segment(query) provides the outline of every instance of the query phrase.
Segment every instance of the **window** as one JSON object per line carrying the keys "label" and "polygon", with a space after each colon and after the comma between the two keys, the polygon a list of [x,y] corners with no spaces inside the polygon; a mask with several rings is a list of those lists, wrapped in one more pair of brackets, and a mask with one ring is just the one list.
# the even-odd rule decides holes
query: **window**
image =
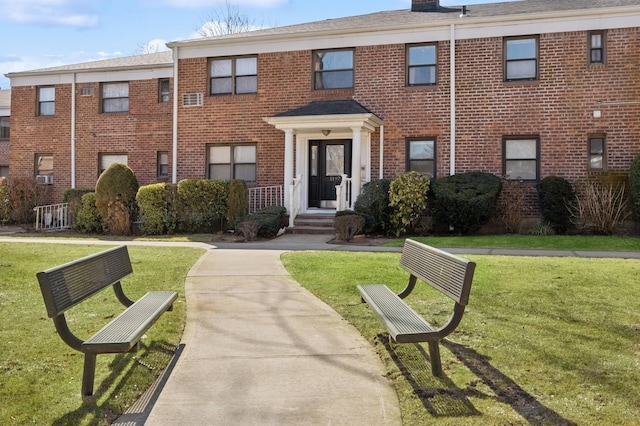
{"label": "window", "polygon": [[354,88],[354,51],[350,49],[348,50],[314,51],[313,55],[313,63],[314,85],[314,90]]}
{"label": "window", "polygon": [[0,117],[0,139],[9,139],[10,137],[10,117]]}
{"label": "window", "polygon": [[537,37],[529,37],[525,38],[515,38],[505,39],[504,45],[505,55],[505,81],[534,80],[538,78],[538,41]]}
{"label": "window", "polygon": [[166,103],[170,101],[170,86],[169,79],[160,79],[159,82],[159,102],[162,103]]}
{"label": "window", "polygon": [[110,166],[115,163],[118,163],[126,165],[128,164],[128,159],[127,154],[100,153],[99,156],[99,176],[103,172]]}
{"label": "window", "polygon": [[43,116],[51,116],[55,114],[55,87],[38,87],[38,115]]}
{"label": "window", "polygon": [[7,165],[0,165],[0,178],[8,178],[9,174],[9,166]]}
{"label": "window", "polygon": [[413,45],[407,47],[407,56],[406,60],[407,66],[407,86],[428,85],[432,85],[436,84],[437,78],[437,51],[435,43],[428,45]]}
{"label": "window", "polygon": [[606,40],[604,31],[592,31],[588,33],[589,49],[589,62],[592,64],[603,64],[605,61],[605,44]]}
{"label": "window", "polygon": [[168,177],[169,173],[169,155],[167,151],[159,151],[157,154],[157,176],[160,178],[164,178]]}
{"label": "window", "polygon": [[34,171],[36,176],[43,175],[53,175],[53,154],[36,154],[35,159],[35,169]]}
{"label": "window", "polygon": [[538,180],[539,171],[538,163],[539,147],[539,139],[536,137],[509,137],[503,139],[503,173],[508,179],[534,181]]}
{"label": "window", "polygon": [[605,136],[592,136],[588,138],[589,169],[593,171],[601,171],[605,170],[606,161],[605,140]]}
{"label": "window", "polygon": [[407,171],[416,171],[431,178],[435,177],[435,139],[421,139],[417,140],[407,140]]}
{"label": "window", "polygon": [[210,95],[246,94],[257,93],[257,57],[238,57],[236,58],[230,58],[212,59],[210,62]]}
{"label": "window", "polygon": [[129,85],[128,81],[123,83],[106,83],[102,85],[102,113],[125,112],[129,111]]}
{"label": "window", "polygon": [[256,182],[256,145],[212,145],[208,147],[208,179],[222,180],[239,179],[249,182]]}

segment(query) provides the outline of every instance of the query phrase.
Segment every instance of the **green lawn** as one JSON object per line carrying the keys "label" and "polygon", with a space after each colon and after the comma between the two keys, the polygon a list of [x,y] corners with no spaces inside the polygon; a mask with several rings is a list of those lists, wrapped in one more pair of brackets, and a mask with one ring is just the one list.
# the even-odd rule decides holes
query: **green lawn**
{"label": "green lawn", "polygon": [[[0,341],[0,425],[82,425],[106,425],[134,402],[154,381],[168,363],[180,340],[186,319],[184,292],[184,280],[189,269],[204,251],[191,248],[129,247],[134,273],[122,281],[125,292],[134,301],[149,290],[172,290],[180,292],[173,311],[165,313],[149,331],[140,351],[134,354],[98,355],[97,361],[94,397],[83,402],[80,393],[83,363],[83,355],[64,344],[56,332],[52,320],[48,318],[35,274],[40,271],[89,254],[105,250],[106,246],[15,243],[0,243]],[[109,321],[111,317],[125,309],[117,301],[112,291],[108,289],[67,312],[67,319],[73,332],[82,338],[88,337]]]}
{"label": "green lawn", "polygon": [[[283,262],[296,280],[326,302],[351,323],[370,341],[383,360],[400,397],[404,425],[440,424],[445,425],[568,424],[591,425],[636,425],[640,416],[640,311],[640,260],[489,256],[464,256],[478,262],[469,305],[461,324],[446,340],[441,349],[445,378],[434,378],[430,372],[426,345],[405,344],[389,346],[386,331],[377,318],[360,300],[355,286],[360,283],[386,283],[397,292],[404,287],[408,275],[397,266],[399,253],[294,252],[283,255]],[[435,323],[444,321],[452,309],[452,302],[426,286],[419,286],[407,300],[416,310]]]}

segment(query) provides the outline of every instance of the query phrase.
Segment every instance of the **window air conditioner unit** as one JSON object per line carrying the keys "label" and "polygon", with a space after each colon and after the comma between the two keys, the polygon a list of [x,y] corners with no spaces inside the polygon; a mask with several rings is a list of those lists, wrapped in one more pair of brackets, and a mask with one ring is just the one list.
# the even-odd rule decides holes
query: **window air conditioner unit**
{"label": "window air conditioner unit", "polygon": [[53,175],[37,175],[36,178],[37,182],[41,184],[53,185]]}
{"label": "window air conditioner unit", "polygon": [[182,102],[184,107],[189,107],[202,106],[203,104],[203,93],[184,93],[183,96]]}

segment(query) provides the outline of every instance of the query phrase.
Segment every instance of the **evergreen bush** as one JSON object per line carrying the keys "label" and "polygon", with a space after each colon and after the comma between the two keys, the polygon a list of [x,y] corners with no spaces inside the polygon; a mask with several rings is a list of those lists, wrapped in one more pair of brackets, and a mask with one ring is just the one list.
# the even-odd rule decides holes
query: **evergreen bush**
{"label": "evergreen bush", "polygon": [[141,187],[138,191],[136,198],[137,203],[141,220],[140,229],[143,233],[151,235],[160,235],[176,231],[178,221],[177,195],[177,189],[176,185],[167,183],[158,183]]}
{"label": "evergreen bush", "polygon": [[502,182],[500,178],[490,173],[478,172],[469,172],[441,178],[434,181],[433,190],[434,198],[434,209],[433,216],[436,233],[447,233],[453,228],[453,232],[465,235],[474,233],[491,220],[494,214],[498,197],[501,191]]}
{"label": "evergreen bush", "polygon": [[634,157],[631,164],[628,177],[630,186],[631,208],[636,220],[640,220],[640,153]]}
{"label": "evergreen bush", "polygon": [[63,203],[68,203],[69,215],[70,221],[72,225],[76,222],[79,211],[82,205],[82,197],[86,194],[91,192],[95,192],[95,190],[86,188],[85,189],[75,188],[67,188],[63,193]]}
{"label": "evergreen bush", "polygon": [[389,189],[389,205],[392,209],[391,220],[396,237],[408,231],[412,231],[426,210],[427,204],[427,193],[429,189],[430,182],[429,178],[415,171],[409,171],[398,176],[392,180]]}
{"label": "evergreen bush", "polygon": [[128,166],[118,163],[114,163],[107,168],[100,176],[96,184],[96,205],[103,219],[103,229],[106,233],[116,235],[131,235],[131,223],[137,215],[135,200],[139,186],[136,176]]}
{"label": "evergreen bush", "polygon": [[576,196],[573,186],[564,178],[557,176],[548,176],[541,180],[536,186],[542,220],[550,224],[553,228],[556,234],[566,234],[572,226],[571,217],[571,210]]}
{"label": "evergreen bush", "polygon": [[232,227],[248,215],[249,209],[249,191],[246,182],[243,180],[232,180],[229,182],[228,191],[227,210],[226,217],[227,221]]}
{"label": "evergreen bush", "polygon": [[227,182],[220,180],[196,179],[186,179],[178,182],[178,195],[181,206],[181,214],[180,221],[185,232],[212,232],[221,228],[227,212]]}
{"label": "evergreen bush", "polygon": [[80,205],[77,212],[75,222],[72,229],[82,233],[101,233],[103,229],[102,224],[102,218],[96,204],[96,196],[95,192],[91,192],[84,194],[81,198]]}
{"label": "evergreen bush", "polygon": [[392,231],[392,226],[391,219],[392,209],[389,203],[389,191],[391,183],[391,179],[379,179],[367,183],[363,186],[362,191],[354,204],[354,211],[365,217],[365,225],[364,232],[367,234],[373,234],[379,232],[389,235]]}
{"label": "evergreen bush", "polygon": [[[279,206],[269,206],[254,213],[247,216],[246,220],[242,223],[249,221],[250,222],[256,222],[259,226],[259,230],[257,231],[257,235],[264,238],[274,238],[278,235],[279,230],[287,226],[287,221],[286,208]],[[235,229],[241,233],[242,233],[241,225]]]}
{"label": "evergreen bush", "polygon": [[350,211],[344,212],[337,212],[334,221],[334,227],[336,230],[338,239],[345,241],[351,241],[355,235],[362,233],[365,225],[365,218],[356,212]]}
{"label": "evergreen bush", "polygon": [[8,187],[6,178],[2,177],[0,180],[0,224],[8,223],[10,220],[10,213],[8,195]]}

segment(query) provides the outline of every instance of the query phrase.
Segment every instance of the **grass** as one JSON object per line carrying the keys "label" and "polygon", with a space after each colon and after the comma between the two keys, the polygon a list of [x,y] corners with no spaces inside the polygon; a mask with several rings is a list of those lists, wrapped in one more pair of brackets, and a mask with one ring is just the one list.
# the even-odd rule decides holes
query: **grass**
{"label": "grass", "polygon": [[[40,271],[89,254],[104,250],[105,246],[85,245],[60,245],[21,243],[0,243],[0,311],[2,315],[0,330],[0,425],[69,425],[106,425],[135,402],[154,381],[168,363],[180,341],[186,318],[184,292],[184,280],[189,269],[202,254],[202,249],[129,246],[134,273],[122,281],[125,292],[134,301],[148,290],[172,290],[180,292],[173,311],[164,314],[150,330],[137,353],[98,355],[95,382],[95,396],[83,401],[80,394],[83,363],[83,355],[64,344],[55,330],[52,320],[48,318],[35,274]],[[108,322],[111,317],[123,310],[112,291],[106,290],[67,312],[67,319],[73,332],[82,338],[88,337]]]}
{"label": "grass", "polygon": [[[640,238],[634,237],[612,236],[589,236],[579,235],[569,236],[565,235],[553,236],[507,235],[481,235],[479,236],[454,236],[432,237],[411,237],[416,240],[435,247],[461,248],[459,247],[474,248],[536,249],[561,250],[596,251],[600,250],[613,251],[640,251]],[[405,239],[397,239],[384,244],[391,247],[401,247]]]}
{"label": "grass", "polygon": [[[367,306],[361,303],[355,286],[360,283],[385,283],[398,292],[403,288],[408,277],[398,266],[399,253],[294,252],[283,255],[284,265],[296,280],[326,302],[351,323],[370,341],[385,363],[389,377],[398,391],[404,425],[440,424],[444,425],[565,424],[594,425],[608,424],[635,425],[640,417],[640,394],[637,390],[640,374],[640,297],[637,278],[640,274],[640,260],[489,256],[464,256],[478,262],[469,305],[461,324],[455,332],[446,339],[441,347],[444,378],[431,376],[426,345],[388,345],[386,330]],[[452,302],[425,285],[418,286],[407,302],[430,321],[437,323],[446,320],[452,307]]]}

